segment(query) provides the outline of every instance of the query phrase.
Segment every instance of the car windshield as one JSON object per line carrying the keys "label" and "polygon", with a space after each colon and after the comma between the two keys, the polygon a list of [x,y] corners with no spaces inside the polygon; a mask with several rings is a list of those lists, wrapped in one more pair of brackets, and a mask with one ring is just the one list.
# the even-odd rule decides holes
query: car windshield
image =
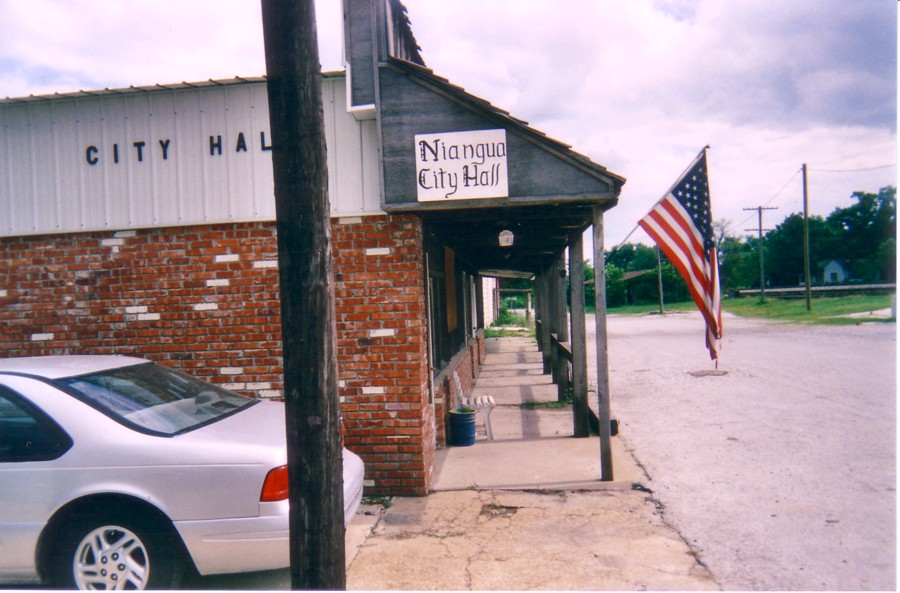
{"label": "car windshield", "polygon": [[59,381],[80,398],[115,419],[151,432],[172,435],[190,430],[219,419],[255,403],[255,400],[235,394],[182,373],[151,363],[115,369],[94,374],[66,379]]}

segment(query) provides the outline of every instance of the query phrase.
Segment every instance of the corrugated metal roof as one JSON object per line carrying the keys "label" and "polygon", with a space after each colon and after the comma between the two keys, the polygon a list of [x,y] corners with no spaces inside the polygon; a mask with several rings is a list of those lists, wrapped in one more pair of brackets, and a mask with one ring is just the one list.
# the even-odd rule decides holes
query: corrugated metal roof
{"label": "corrugated metal roof", "polygon": [[[266,82],[266,76],[252,76],[246,77],[236,76],[228,79],[210,79],[203,81],[172,83],[160,83],[149,85],[123,87],[119,88],[108,88],[97,90],[83,90],[42,95],[32,95],[21,97],[12,97],[0,98],[0,104],[61,100],[66,99],[115,95],[120,95],[189,89]],[[344,71],[324,72],[323,77],[336,77],[345,75]]]}

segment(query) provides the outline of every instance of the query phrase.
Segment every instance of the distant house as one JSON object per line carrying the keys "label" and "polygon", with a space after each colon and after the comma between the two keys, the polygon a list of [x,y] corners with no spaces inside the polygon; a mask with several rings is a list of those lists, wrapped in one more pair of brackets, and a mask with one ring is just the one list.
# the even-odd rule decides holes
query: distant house
{"label": "distant house", "polygon": [[819,266],[822,271],[822,284],[828,284],[843,283],[849,279],[850,275],[848,268],[839,260],[831,259],[820,262]]}
{"label": "distant house", "polygon": [[[627,305],[637,303],[643,292],[646,293],[647,289],[642,289],[648,282],[644,280],[638,280],[649,274],[653,274],[655,270],[640,270],[627,272],[622,276],[622,281],[625,287],[625,297]],[[654,282],[654,290],[655,288],[655,280]]]}

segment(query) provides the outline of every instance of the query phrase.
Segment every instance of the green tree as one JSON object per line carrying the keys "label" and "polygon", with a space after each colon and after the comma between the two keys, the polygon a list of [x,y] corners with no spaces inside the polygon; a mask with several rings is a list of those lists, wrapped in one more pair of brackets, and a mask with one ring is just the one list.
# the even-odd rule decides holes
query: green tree
{"label": "green tree", "polygon": [[584,264],[585,300],[585,304],[587,308],[592,309],[595,303],[595,286],[594,282],[595,276],[595,271],[590,260],[585,260]]}
{"label": "green tree", "polygon": [[[764,243],[765,255],[765,268],[767,283],[773,286],[795,286],[804,284],[803,218],[801,214],[795,213],[789,216],[772,231],[766,234]],[[836,256],[828,255],[834,252],[835,245],[839,243],[838,238],[831,226],[819,216],[813,216],[808,218],[811,274],[815,276],[817,263]]]}
{"label": "green tree", "polygon": [[[614,264],[607,263],[605,268],[606,270],[606,301],[608,307],[615,307],[627,304],[625,284],[623,280],[624,272],[621,268]],[[584,270],[587,272],[587,265]],[[593,288],[593,284],[590,284],[591,288]],[[593,276],[593,267],[591,271]]]}
{"label": "green tree", "polygon": [[625,272],[656,269],[657,265],[657,261],[656,248],[641,244],[634,244],[626,243],[606,253],[606,263],[615,265]]}
{"label": "green tree", "polygon": [[890,186],[881,189],[878,194],[854,192],[853,197],[857,203],[847,208],[839,208],[832,212],[827,219],[833,233],[840,239],[832,246],[833,254],[828,257],[849,262],[854,277],[863,281],[884,280],[894,280],[896,265],[895,249],[891,246],[896,239],[896,188]]}
{"label": "green tree", "polygon": [[758,247],[757,240],[747,237],[724,236],[718,247],[718,254],[720,286],[723,294],[738,289],[751,287],[759,283]]}

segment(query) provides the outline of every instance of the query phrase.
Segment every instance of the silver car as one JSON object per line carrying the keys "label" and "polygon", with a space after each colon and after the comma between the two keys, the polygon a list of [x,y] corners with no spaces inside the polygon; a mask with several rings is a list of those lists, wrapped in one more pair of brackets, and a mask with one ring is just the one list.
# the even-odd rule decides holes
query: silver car
{"label": "silver car", "polygon": [[[117,356],[57,356],[0,360],[0,583],[41,583],[68,588],[175,588],[185,570],[194,569],[201,575],[280,569],[289,565],[286,437],[283,404],[246,398],[143,359]],[[346,522],[356,513],[363,491],[363,462],[346,449],[343,453],[343,490]]]}

